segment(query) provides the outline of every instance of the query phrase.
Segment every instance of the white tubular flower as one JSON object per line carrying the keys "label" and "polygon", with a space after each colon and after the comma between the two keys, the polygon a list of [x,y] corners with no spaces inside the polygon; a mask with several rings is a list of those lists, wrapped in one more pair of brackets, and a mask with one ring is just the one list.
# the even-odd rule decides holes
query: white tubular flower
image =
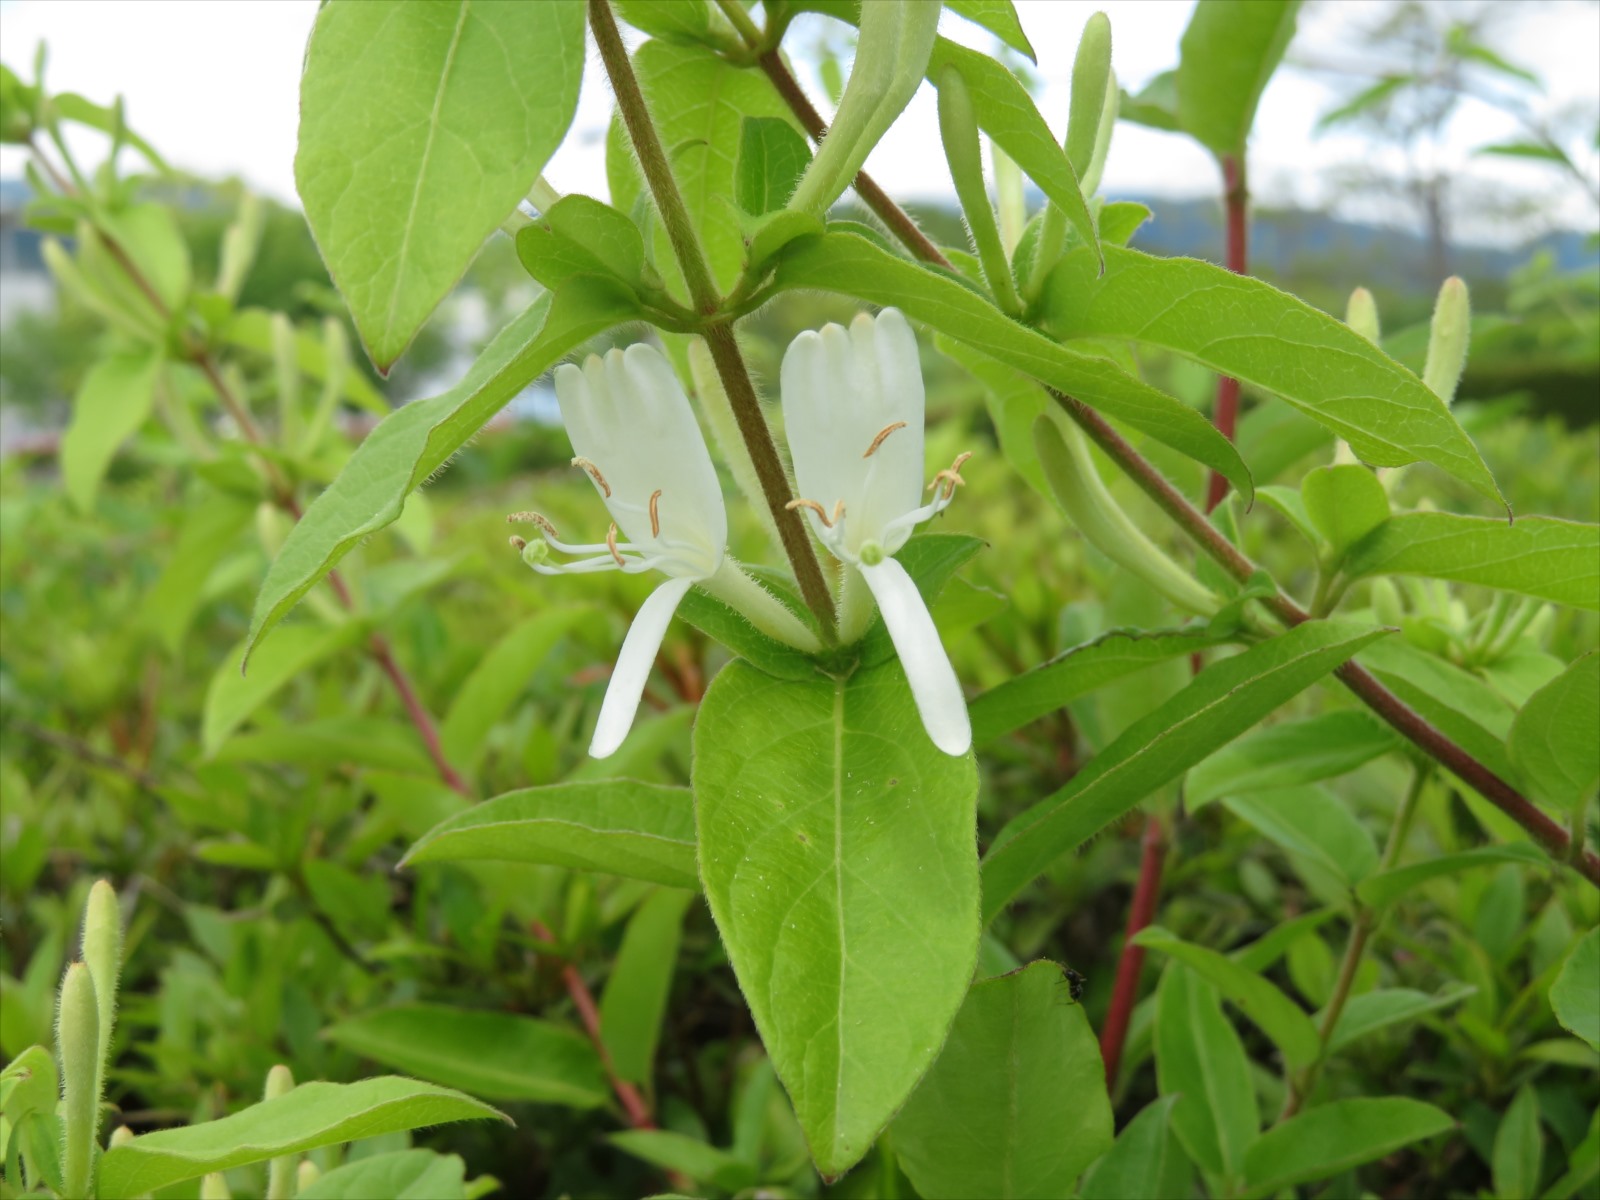
{"label": "white tubular flower", "polygon": [[[626,635],[603,702],[589,751],[593,757],[606,758],[618,748],[631,727],[651,667],[676,608],[691,586],[715,576],[724,563],[727,535],[726,511],[713,464],[684,391],[666,359],[647,345],[637,345],[588,358],[582,367],[564,364],[555,374],[555,386],[563,420],[576,455],[572,462],[586,471],[614,520],[602,543],[573,544],[562,541],[549,521],[532,513],[517,515],[538,525],[543,540],[528,545],[514,539],[529,566],[541,574],[570,574],[615,569],[631,574],[656,569],[671,577],[647,598]],[[551,562],[550,550],[575,557],[573,561]],[[618,541],[618,526],[628,540]]]}
{"label": "white tubular flower", "polygon": [[958,472],[965,454],[931,483],[932,501],[923,503],[924,389],[914,334],[899,311],[887,308],[876,319],[862,313],[847,330],[837,324],[800,334],[786,351],[781,370],[782,407],[801,498],[790,505],[806,509],[816,534],[837,558],[859,570],[875,599],[904,668],[925,728],[938,749],[950,755],[965,755],[971,744],[970,724],[962,691],[931,617],[912,579],[892,556],[905,544],[916,526],[947,508],[962,480]]}

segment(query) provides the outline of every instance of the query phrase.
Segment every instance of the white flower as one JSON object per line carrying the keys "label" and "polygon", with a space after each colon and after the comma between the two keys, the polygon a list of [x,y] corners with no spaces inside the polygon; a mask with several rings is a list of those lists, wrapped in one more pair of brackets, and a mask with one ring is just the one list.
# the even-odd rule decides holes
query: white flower
{"label": "white flower", "polygon": [[[656,569],[671,577],[647,598],[627,633],[605,696],[589,751],[593,757],[606,758],[618,748],[631,727],[650,670],[676,608],[691,586],[717,576],[724,563],[727,534],[726,513],[715,470],[686,396],[666,358],[647,345],[637,345],[588,358],[582,367],[564,364],[555,374],[555,386],[563,420],[576,455],[572,462],[586,471],[614,520],[605,542],[573,545],[562,541],[549,521],[533,513],[516,515],[539,526],[544,540],[528,545],[514,539],[529,566],[543,574],[581,573],[614,568],[631,574]],[[591,555],[560,563],[548,560],[550,549],[569,556]],[[628,540],[618,542],[618,526]]]}
{"label": "white flower", "polygon": [[924,390],[915,337],[900,312],[887,308],[876,319],[862,313],[847,330],[837,325],[799,335],[786,351],[781,370],[782,407],[801,498],[790,505],[807,509],[815,532],[835,556],[859,571],[875,599],[904,668],[925,728],[938,749],[952,755],[966,754],[972,738],[963,694],[931,617],[912,579],[894,557],[917,525],[944,510],[963,481],[957,472],[966,455],[933,479],[931,502],[923,503]]}

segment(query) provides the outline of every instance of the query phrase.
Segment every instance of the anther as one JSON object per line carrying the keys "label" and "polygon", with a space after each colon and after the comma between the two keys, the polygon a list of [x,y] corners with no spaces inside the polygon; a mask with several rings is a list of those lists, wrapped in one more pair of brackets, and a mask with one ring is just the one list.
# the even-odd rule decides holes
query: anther
{"label": "anther", "polygon": [[832,517],[833,524],[837,525],[845,514],[846,510],[844,501],[841,499],[836,501]]}
{"label": "anther", "polygon": [[961,466],[972,457],[972,452],[962,452],[954,461],[951,467],[937,472],[927,490],[931,491],[943,484],[943,498],[947,500],[953,497],[956,486],[965,486],[965,480],[959,473]]}
{"label": "anther", "polygon": [[906,427],[907,423],[903,421],[898,421],[887,426],[878,432],[865,452],[863,458],[870,458],[890,435],[898,429]]}
{"label": "anther", "polygon": [[515,535],[510,535],[509,542],[514,549],[520,553],[526,548],[526,540],[519,536]]}
{"label": "anther", "polygon": [[[829,519],[827,512],[820,503],[814,500],[803,498],[798,498],[788,502],[785,507],[791,511],[802,507],[814,511],[824,526],[831,529],[833,524]],[[836,514],[842,511],[842,503],[835,508]]]}
{"label": "anther", "polygon": [[618,527],[614,521],[609,528],[606,540],[607,547],[611,555],[619,567],[625,567],[626,563],[618,549],[617,543]]}
{"label": "anther", "polygon": [[580,467],[588,473],[602,490],[606,498],[611,498],[612,490],[597,466],[593,462],[582,456],[575,456],[571,461],[572,465]]}
{"label": "anther", "polygon": [[650,496],[648,505],[653,537],[660,537],[660,522],[658,508],[658,502],[663,493],[662,489],[658,489]]}
{"label": "anther", "polygon": [[531,511],[522,511],[510,514],[506,518],[509,523],[531,523],[536,525],[546,534],[550,537],[560,537],[552,522],[539,513]]}

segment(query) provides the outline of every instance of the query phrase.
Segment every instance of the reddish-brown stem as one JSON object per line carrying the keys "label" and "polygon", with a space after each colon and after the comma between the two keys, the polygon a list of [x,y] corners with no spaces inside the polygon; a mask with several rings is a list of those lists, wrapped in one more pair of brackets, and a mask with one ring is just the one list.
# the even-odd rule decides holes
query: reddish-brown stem
{"label": "reddish-brown stem", "polygon": [[[616,1075],[612,1058],[602,1038],[599,1013],[592,994],[577,968],[571,962],[563,962],[561,972],[563,983],[574,1005],[583,1026],[600,1059],[612,1090],[623,1109],[629,1124],[636,1129],[654,1129],[655,1124],[648,1104],[636,1087]],[[534,919],[529,926],[535,936],[546,942],[556,943],[555,937],[543,922]]]}
{"label": "reddish-brown stem", "polygon": [[[1242,161],[1238,157],[1230,155],[1223,158],[1225,221],[1226,235],[1225,258],[1227,269],[1241,275],[1248,273],[1248,194]],[[1231,441],[1235,437],[1240,391],[1238,379],[1223,377],[1218,380],[1213,422],[1217,429]],[[1206,512],[1213,510],[1226,494],[1228,486],[1227,479],[1214,470],[1208,480]]]}
{"label": "reddish-brown stem", "polygon": [[1114,1088],[1145,957],[1145,949],[1132,941],[1153,919],[1159,894],[1166,845],[1164,829],[1159,815],[1153,812],[1146,816],[1141,845],[1141,860],[1139,873],[1129,912],[1125,941],[1119,960],[1110,1006],[1102,1029],[1100,1042],[1107,1090]]}

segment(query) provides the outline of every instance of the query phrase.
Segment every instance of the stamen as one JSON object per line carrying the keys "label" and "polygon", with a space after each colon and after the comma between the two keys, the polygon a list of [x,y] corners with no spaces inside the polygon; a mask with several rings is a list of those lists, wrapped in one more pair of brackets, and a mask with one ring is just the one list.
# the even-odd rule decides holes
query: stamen
{"label": "stamen", "polygon": [[862,457],[869,458],[875,453],[886,439],[894,432],[899,429],[907,426],[906,421],[898,421],[887,426],[878,432]]}
{"label": "stamen", "polygon": [[942,498],[948,500],[952,498],[956,487],[965,485],[966,481],[959,473],[961,466],[972,457],[972,452],[962,452],[954,461],[951,467],[937,472],[927,490],[931,491],[943,485]]}
{"label": "stamen", "polygon": [[841,499],[836,501],[832,517],[833,524],[837,525],[845,514],[846,510],[844,502]]}
{"label": "stamen", "polygon": [[526,548],[526,540],[519,536],[515,535],[510,535],[509,542],[514,549],[520,553]]}
{"label": "stamen", "polygon": [[509,523],[531,523],[536,525],[550,537],[557,538],[559,534],[552,522],[539,513],[531,511],[522,511],[510,514],[506,518]]}
{"label": "stamen", "polygon": [[[832,523],[829,519],[826,511],[820,503],[814,500],[803,498],[798,498],[787,503],[785,507],[791,511],[803,507],[814,511],[825,528],[832,528]],[[836,507],[835,511],[836,515],[842,511],[842,500]]]}
{"label": "stamen", "polygon": [[593,462],[582,456],[575,456],[571,461],[572,465],[582,468],[590,475],[602,490],[605,497],[610,498],[612,494],[612,490],[597,466]]}
{"label": "stamen", "polygon": [[626,563],[618,550],[617,541],[618,529],[614,521],[609,528],[606,540],[607,547],[611,556],[619,567],[626,567]]}
{"label": "stamen", "polygon": [[658,502],[663,493],[663,489],[657,489],[649,498],[648,506],[652,529],[652,537],[660,537],[660,522],[658,508]]}

